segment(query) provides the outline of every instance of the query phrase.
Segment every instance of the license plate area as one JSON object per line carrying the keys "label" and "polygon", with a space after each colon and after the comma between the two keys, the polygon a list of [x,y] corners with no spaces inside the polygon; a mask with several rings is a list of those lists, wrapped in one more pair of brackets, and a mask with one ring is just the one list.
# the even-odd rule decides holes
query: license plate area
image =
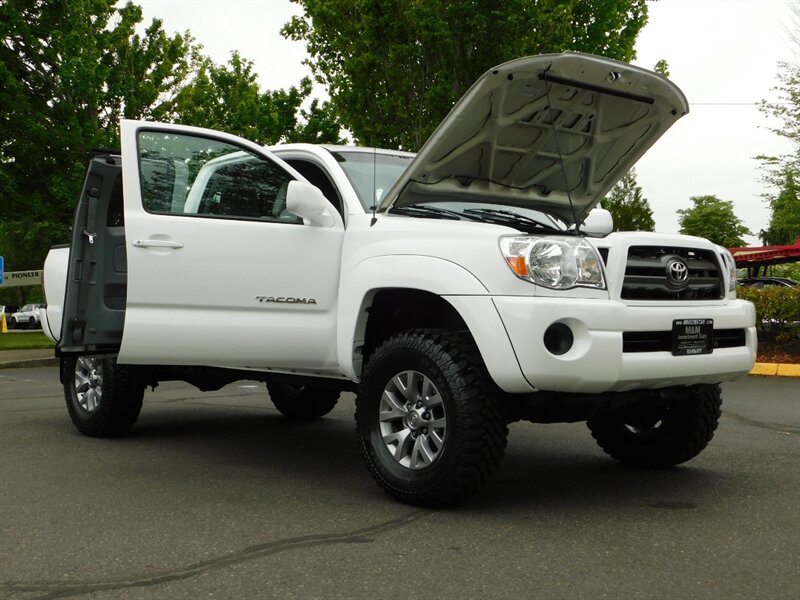
{"label": "license plate area", "polygon": [[713,349],[713,319],[680,319],[673,321],[672,334],[672,354],[675,356],[681,356],[703,354],[711,353]]}

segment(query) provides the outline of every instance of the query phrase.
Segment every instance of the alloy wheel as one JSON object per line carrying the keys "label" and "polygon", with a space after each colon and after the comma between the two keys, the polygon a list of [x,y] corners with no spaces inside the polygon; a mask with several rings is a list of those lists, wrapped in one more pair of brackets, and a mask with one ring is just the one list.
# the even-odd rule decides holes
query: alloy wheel
{"label": "alloy wheel", "polygon": [[85,357],[79,357],[76,362],[74,376],[74,383],[77,400],[82,409],[88,412],[92,412],[96,411],[102,401],[102,359]]}
{"label": "alloy wheel", "polygon": [[414,470],[429,467],[440,457],[446,442],[447,423],[445,409],[440,393],[435,385],[427,376],[417,371],[410,370],[401,372],[390,379],[383,392],[379,406],[379,417],[380,433],[386,448],[394,459],[401,465]]}

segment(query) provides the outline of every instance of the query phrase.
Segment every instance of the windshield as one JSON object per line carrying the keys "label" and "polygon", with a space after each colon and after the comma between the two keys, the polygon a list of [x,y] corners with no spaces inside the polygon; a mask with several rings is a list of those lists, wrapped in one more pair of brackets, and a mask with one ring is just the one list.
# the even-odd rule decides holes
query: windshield
{"label": "windshield", "polygon": [[374,206],[379,204],[384,195],[390,189],[412,161],[413,156],[407,155],[378,153],[359,151],[337,151],[331,153],[342,168],[356,192],[363,207],[368,211],[372,211]]}

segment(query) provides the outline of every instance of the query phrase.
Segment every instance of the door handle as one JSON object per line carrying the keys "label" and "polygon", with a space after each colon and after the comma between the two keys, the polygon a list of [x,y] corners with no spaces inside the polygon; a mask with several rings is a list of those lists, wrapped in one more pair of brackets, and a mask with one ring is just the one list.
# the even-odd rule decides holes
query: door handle
{"label": "door handle", "polygon": [[168,248],[179,249],[185,246],[182,242],[169,240],[148,239],[144,240],[134,240],[132,243],[133,246],[139,248]]}

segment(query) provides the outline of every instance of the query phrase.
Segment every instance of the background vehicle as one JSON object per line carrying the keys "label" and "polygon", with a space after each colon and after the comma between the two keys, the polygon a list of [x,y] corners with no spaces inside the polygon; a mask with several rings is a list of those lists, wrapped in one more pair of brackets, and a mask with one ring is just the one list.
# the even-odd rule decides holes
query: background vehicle
{"label": "background vehicle", "polygon": [[751,278],[744,278],[737,281],[738,285],[755,288],[772,287],[792,287],[800,285],[800,283],[790,278],[778,277],[753,277]]}
{"label": "background vehicle", "polygon": [[264,380],[274,405],[289,418],[318,418],[331,410],[342,390],[356,390],[356,423],[361,452],[374,478],[387,493],[412,505],[439,506],[455,503],[474,492],[500,464],[510,421],[586,421],[598,444],[616,460],[659,469],[690,460],[710,442],[720,414],[719,382],[745,375],[753,365],[756,340],[752,304],[736,299],[734,261],[727,251],[703,239],[650,233],[614,233],[608,212],[589,212],[625,172],[689,106],[680,90],[660,75],[603,58],[570,53],[526,58],[496,67],[475,83],[415,157],[399,152],[298,144],[265,149],[225,133],[165,124],[123,121],[121,155],[99,155],[90,162],[69,248],[52,249],[45,264],[47,332],[57,340],[67,405],[75,426],[90,436],[126,434],[138,418],[145,387],[176,378],[210,391],[237,379]]}
{"label": "background vehicle", "polygon": [[39,309],[44,307],[45,305],[41,303],[32,303],[25,305],[18,311],[11,314],[7,319],[7,326],[10,328],[19,328],[36,329],[41,327]]}

